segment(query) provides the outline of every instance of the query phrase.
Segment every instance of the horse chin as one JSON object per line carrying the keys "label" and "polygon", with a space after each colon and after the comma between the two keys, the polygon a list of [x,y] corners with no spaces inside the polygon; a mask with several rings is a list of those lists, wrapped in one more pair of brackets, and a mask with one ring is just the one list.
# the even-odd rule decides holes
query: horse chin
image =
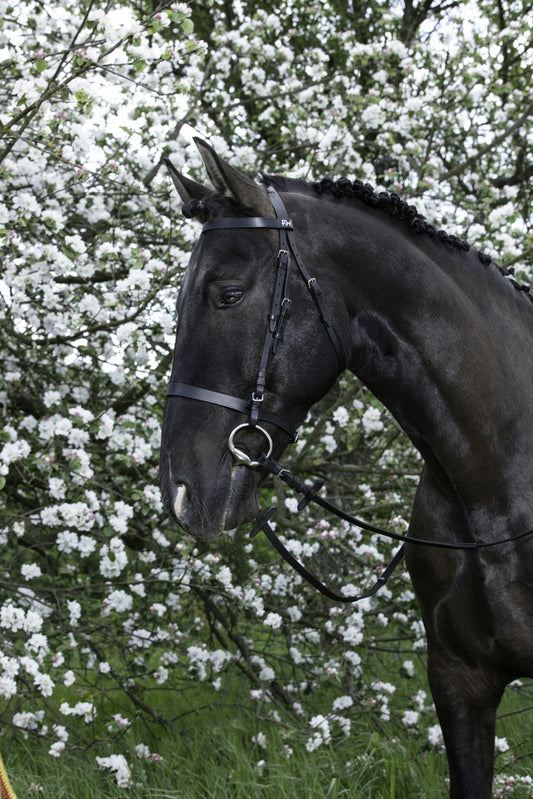
{"label": "horse chin", "polygon": [[257,478],[255,473],[245,466],[237,466],[232,471],[228,497],[223,520],[223,529],[227,531],[235,528],[242,524],[252,521],[257,515],[259,511],[259,505],[257,497]]}

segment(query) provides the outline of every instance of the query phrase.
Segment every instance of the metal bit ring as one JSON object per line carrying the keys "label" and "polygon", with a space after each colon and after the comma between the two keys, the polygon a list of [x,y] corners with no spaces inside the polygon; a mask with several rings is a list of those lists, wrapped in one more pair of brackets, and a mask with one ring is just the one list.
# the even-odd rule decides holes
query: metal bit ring
{"label": "metal bit ring", "polygon": [[235,460],[241,464],[254,469],[262,465],[258,460],[252,460],[249,456],[235,445],[234,441],[236,433],[247,428],[262,434],[265,438],[268,446],[268,450],[264,456],[268,458],[271,454],[273,449],[273,442],[271,437],[265,429],[257,425],[252,425],[248,423],[244,423],[234,428],[228,439],[228,448]]}

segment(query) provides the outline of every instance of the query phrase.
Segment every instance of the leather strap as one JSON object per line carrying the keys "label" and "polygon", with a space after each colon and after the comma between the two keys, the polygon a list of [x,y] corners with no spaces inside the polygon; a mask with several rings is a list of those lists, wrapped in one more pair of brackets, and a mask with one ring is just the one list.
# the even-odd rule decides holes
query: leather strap
{"label": "leather strap", "polygon": [[178,396],[207,402],[234,410],[248,415],[250,425],[254,426],[260,421],[270,422],[287,432],[292,439],[296,440],[297,432],[276,415],[263,408],[263,397],[266,385],[268,365],[282,338],[283,330],[288,317],[290,305],[291,255],[294,259],[319,312],[320,318],[325,327],[336,354],[340,371],[344,368],[344,360],[343,351],[328,313],[322,300],[320,289],[316,280],[309,275],[298,252],[293,234],[293,225],[281,197],[273,188],[269,186],[268,191],[276,217],[224,217],[212,219],[203,225],[202,232],[230,229],[275,229],[279,231],[279,244],[277,273],[268,322],[254,389],[248,401],[226,394],[178,382],[169,383],[166,396]]}
{"label": "leather strap", "polygon": [[291,253],[306,284],[311,294],[313,301],[319,312],[320,318],[326,329],[336,354],[339,368],[344,370],[344,353],[333,324],[332,319],[323,301],[321,290],[316,278],[312,277],[305,267],[298,250],[293,232],[294,228],[292,221],[280,196],[272,187],[268,187],[269,196],[278,218],[253,217],[215,218],[203,224],[202,232],[207,232],[211,230],[234,229],[257,229],[263,228],[280,230],[280,252],[286,250]]}
{"label": "leather strap", "polygon": [[519,534],[488,542],[457,542],[415,538],[411,536],[398,533],[368,523],[344,511],[318,494],[318,490],[323,485],[322,481],[311,487],[307,485],[271,457],[261,456],[258,460],[261,466],[273,475],[277,476],[289,487],[304,497],[303,503],[299,504],[299,510],[311,501],[347,522],[370,532],[380,534],[399,542],[435,548],[454,550],[472,550],[489,548],[517,541],[526,537],[533,535],[533,530],[529,529]]}
{"label": "leather strap", "polygon": [[290,553],[277,536],[271,526],[270,521],[276,512],[276,508],[272,507],[257,518],[255,526],[250,534],[251,538],[263,531],[271,544],[289,565],[303,577],[306,581],[330,600],[343,603],[352,603],[375,595],[386,583],[396,568],[403,561],[404,551],[403,546],[396,552],[392,560],[371,588],[361,594],[353,595],[341,595],[331,590]]}
{"label": "leather strap", "polygon": [[249,228],[253,229],[258,228],[265,228],[286,230],[293,229],[292,221],[286,217],[282,218],[249,217],[239,218],[222,218],[215,218],[205,223],[202,228],[202,232],[207,232],[211,230],[231,229],[235,229],[239,228],[244,229]]}
{"label": "leather strap", "polygon": [[[325,327],[337,357],[339,371],[343,371],[345,367],[345,359],[344,352],[334,328],[331,316],[328,311],[323,300],[323,296],[317,279],[311,276],[306,268],[299,252],[293,230],[292,222],[290,227],[283,227],[279,237],[285,235],[287,246],[295,261],[302,277],[305,282],[320,316],[321,321]],[[270,199],[278,218],[288,217],[285,206],[280,196],[273,188],[269,186],[268,190]],[[280,248],[283,246],[280,240]]]}
{"label": "leather strap", "polygon": [[[167,387],[167,396],[176,396],[201,401],[230,409],[246,415],[250,415],[251,402],[226,394],[179,382],[170,382]],[[297,437],[297,433],[295,429],[289,426],[281,419],[276,415],[266,410],[261,407],[259,413],[259,420],[272,423],[285,431],[295,441]]]}

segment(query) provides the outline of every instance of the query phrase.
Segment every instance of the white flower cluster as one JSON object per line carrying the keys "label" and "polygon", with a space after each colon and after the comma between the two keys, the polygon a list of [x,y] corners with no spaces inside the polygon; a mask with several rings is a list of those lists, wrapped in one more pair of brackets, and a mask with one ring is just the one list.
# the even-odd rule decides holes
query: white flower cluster
{"label": "white flower cluster", "polygon": [[126,788],[130,787],[132,783],[131,770],[124,755],[120,754],[114,754],[107,757],[96,756],[96,762],[101,768],[110,770],[115,776],[118,787],[122,788]]}
{"label": "white flower cluster", "polygon": [[209,651],[205,645],[203,646],[190,646],[187,650],[187,656],[189,667],[196,675],[200,681],[204,681],[208,678],[209,674],[216,674],[220,672],[224,666],[232,657],[230,653],[221,649],[217,650]]}

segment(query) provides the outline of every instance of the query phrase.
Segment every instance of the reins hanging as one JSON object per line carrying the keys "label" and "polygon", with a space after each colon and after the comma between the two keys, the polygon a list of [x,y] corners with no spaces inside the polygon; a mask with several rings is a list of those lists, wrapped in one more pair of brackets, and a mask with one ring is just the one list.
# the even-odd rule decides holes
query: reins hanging
{"label": "reins hanging", "polygon": [[275,533],[270,523],[278,510],[274,506],[257,516],[255,524],[250,534],[250,538],[254,538],[259,532],[263,532],[271,544],[288,564],[310,584],[322,594],[335,602],[354,602],[374,596],[387,582],[390,576],[403,560],[405,543],[441,549],[462,550],[485,549],[510,543],[533,534],[533,530],[493,541],[482,542],[472,541],[437,541],[405,535],[373,525],[348,513],[322,497],[318,493],[324,484],[324,480],[319,480],[311,486],[305,484],[271,457],[263,455],[259,457],[257,463],[303,497],[298,504],[298,510],[302,511],[309,503],[313,502],[341,519],[371,533],[377,533],[402,543],[387,567],[373,585],[361,594],[351,595],[338,594],[325,585],[291,553]]}
{"label": "reins hanging", "polygon": [[269,456],[260,456],[257,461],[260,466],[275,476],[279,477],[285,484],[298,493],[302,494],[304,499],[300,504],[298,509],[300,510],[311,502],[316,504],[340,518],[369,532],[379,534],[402,543],[418,545],[435,548],[454,550],[474,550],[494,547],[515,541],[533,534],[533,530],[528,530],[519,534],[488,542],[462,542],[442,541],[416,538],[373,525],[344,511],[318,494],[324,482],[321,481],[310,487]]}
{"label": "reins hanging", "polygon": [[533,529],[519,534],[490,542],[455,542],[420,539],[398,533],[373,525],[346,512],[319,495],[320,490],[324,484],[322,480],[318,481],[310,487],[269,456],[258,457],[258,464],[273,475],[278,477],[289,487],[304,498],[297,504],[300,512],[310,503],[314,503],[340,518],[366,531],[379,534],[402,543],[388,566],[370,589],[359,595],[342,595],[334,592],[326,586],[290,553],[275,533],[270,523],[277,510],[275,506],[258,515],[255,525],[250,534],[250,538],[255,537],[260,531],[264,532],[269,541],[289,565],[293,568],[308,582],[328,598],[338,602],[354,602],[373,596],[384,586],[393,572],[403,559],[405,543],[449,550],[478,550],[497,546],[516,541],[533,534]]}
{"label": "reins hanging", "polygon": [[323,583],[299,561],[294,557],[277,536],[271,526],[270,521],[278,509],[272,507],[257,517],[255,526],[250,533],[250,538],[255,537],[260,531],[264,532],[270,543],[290,566],[296,571],[311,585],[330,600],[342,603],[351,603],[374,596],[386,583],[404,557],[404,549],[403,545],[398,549],[390,563],[372,586],[361,594],[353,595],[342,595],[331,590]]}

